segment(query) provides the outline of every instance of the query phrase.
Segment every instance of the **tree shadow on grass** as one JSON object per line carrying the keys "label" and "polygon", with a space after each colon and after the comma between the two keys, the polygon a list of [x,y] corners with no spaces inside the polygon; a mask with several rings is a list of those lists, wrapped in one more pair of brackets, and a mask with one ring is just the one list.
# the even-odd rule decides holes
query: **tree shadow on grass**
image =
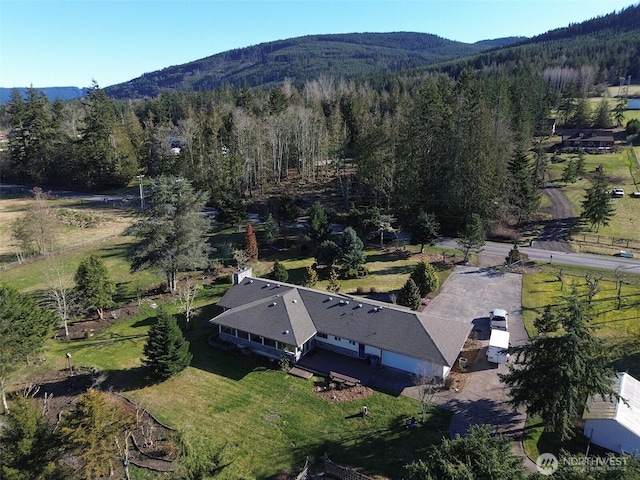
{"label": "tree shadow on grass", "polygon": [[[414,428],[405,427],[409,416],[401,415],[394,416],[384,425],[367,429],[367,423],[372,423],[371,416],[375,416],[377,412],[370,412],[369,416],[350,419],[345,420],[343,431],[328,433],[335,438],[329,439],[318,439],[307,444],[296,446],[296,454],[301,458],[311,454],[320,460],[326,453],[330,460],[340,465],[362,470],[368,474],[379,474],[394,478],[403,478],[406,474],[405,465],[426,456],[430,446],[441,442],[442,438],[447,437],[451,417],[448,411],[436,410],[426,419],[425,423],[417,422]],[[353,427],[354,422],[362,422],[362,428]],[[419,419],[419,411],[414,416]]]}

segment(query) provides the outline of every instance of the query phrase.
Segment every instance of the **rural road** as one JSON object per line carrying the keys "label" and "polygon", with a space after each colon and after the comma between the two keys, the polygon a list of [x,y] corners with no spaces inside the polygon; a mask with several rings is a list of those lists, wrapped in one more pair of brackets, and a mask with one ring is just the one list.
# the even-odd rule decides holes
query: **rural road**
{"label": "rural road", "polygon": [[[640,273],[640,261],[636,259],[580,253],[548,250],[537,247],[534,241],[534,247],[519,247],[520,252],[527,254],[531,260],[541,261],[553,264],[573,265],[613,271],[618,268],[631,273]],[[487,257],[492,260],[494,265],[502,265],[513,245],[495,242],[486,242],[481,253],[482,257]],[[456,240],[452,238],[443,238],[437,245],[446,248],[456,249],[457,245]]]}

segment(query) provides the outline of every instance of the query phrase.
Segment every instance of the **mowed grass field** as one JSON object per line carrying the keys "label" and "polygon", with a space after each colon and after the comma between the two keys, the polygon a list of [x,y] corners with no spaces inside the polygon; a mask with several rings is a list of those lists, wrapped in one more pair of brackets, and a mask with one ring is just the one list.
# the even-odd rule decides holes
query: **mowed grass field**
{"label": "mowed grass field", "polygon": [[[640,275],[624,273],[620,307],[618,308],[618,291],[614,272],[601,272],[585,269],[570,267],[563,267],[564,290],[557,276],[561,267],[555,266],[543,265],[541,273],[524,275],[523,281],[522,302],[523,320],[530,338],[535,336],[534,320],[542,313],[545,306],[550,305],[556,308],[562,307],[565,303],[564,297],[570,293],[573,283],[577,286],[579,292],[586,302],[587,289],[585,275],[602,276],[598,290],[591,302],[593,317],[591,325],[595,334],[603,340],[611,353],[616,371],[626,371],[636,378],[640,378]],[[549,452],[558,454],[561,448],[567,449],[572,453],[584,453],[587,443],[579,430],[571,442],[561,443],[556,436],[544,432],[539,419],[528,417],[524,440],[525,450],[530,458],[536,459],[541,452]]]}
{"label": "mowed grass field", "polygon": [[[585,174],[574,183],[566,183],[561,180],[565,168],[570,158],[577,162],[578,154],[560,154],[562,161],[550,165],[549,172],[552,182],[567,198],[571,203],[578,217],[582,211],[582,203],[587,189],[591,187],[596,167],[602,165],[612,188],[623,188],[625,192],[625,197],[613,199],[615,213],[608,226],[602,226],[599,231],[599,235],[623,238],[640,239],[640,198],[631,198],[630,193],[640,190],[640,173],[631,152],[626,150],[621,153],[593,155],[585,154]],[[589,232],[588,226],[583,230]]]}

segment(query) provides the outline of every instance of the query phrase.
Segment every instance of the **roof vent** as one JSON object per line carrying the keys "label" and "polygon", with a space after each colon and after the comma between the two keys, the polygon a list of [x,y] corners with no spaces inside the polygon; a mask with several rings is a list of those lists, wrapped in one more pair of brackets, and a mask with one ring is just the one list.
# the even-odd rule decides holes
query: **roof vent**
{"label": "roof vent", "polygon": [[269,283],[267,283],[267,287],[271,287],[271,284]]}
{"label": "roof vent", "polygon": [[254,282],[253,281],[252,279],[250,280],[249,281],[250,284]]}
{"label": "roof vent", "polygon": [[297,303],[297,299],[293,299],[292,303],[293,301],[293,303]]}
{"label": "roof vent", "polygon": [[349,303],[349,301],[345,301],[345,304],[348,305]]}
{"label": "roof vent", "polygon": [[288,330],[286,330],[282,332],[284,333],[282,334],[286,335],[290,333],[290,331]]}
{"label": "roof vent", "polygon": [[360,303],[359,305],[358,303],[358,308],[362,308],[363,306],[364,305]]}
{"label": "roof vent", "polygon": [[280,286],[282,285],[278,284],[277,283],[276,288],[280,288]]}
{"label": "roof vent", "polygon": [[280,294],[276,294],[276,297],[280,297]]}
{"label": "roof vent", "polygon": [[277,301],[276,303],[275,301],[271,303],[271,306],[276,306],[277,305]]}
{"label": "roof vent", "polygon": [[345,302],[344,300],[340,300],[339,302],[342,306]]}
{"label": "roof vent", "polygon": [[329,301],[332,301],[333,299],[334,298],[330,296],[329,299]]}

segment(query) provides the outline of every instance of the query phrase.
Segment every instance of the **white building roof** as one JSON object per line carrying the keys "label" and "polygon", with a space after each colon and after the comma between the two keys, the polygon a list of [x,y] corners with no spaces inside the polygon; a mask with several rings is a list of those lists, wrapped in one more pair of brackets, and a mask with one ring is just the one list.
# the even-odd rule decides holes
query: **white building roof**
{"label": "white building roof", "polygon": [[590,398],[587,404],[588,409],[584,410],[583,419],[588,420],[614,420],[635,434],[640,436],[640,382],[627,373],[619,373],[613,387],[622,398],[617,401],[614,399],[603,399],[598,396]]}

